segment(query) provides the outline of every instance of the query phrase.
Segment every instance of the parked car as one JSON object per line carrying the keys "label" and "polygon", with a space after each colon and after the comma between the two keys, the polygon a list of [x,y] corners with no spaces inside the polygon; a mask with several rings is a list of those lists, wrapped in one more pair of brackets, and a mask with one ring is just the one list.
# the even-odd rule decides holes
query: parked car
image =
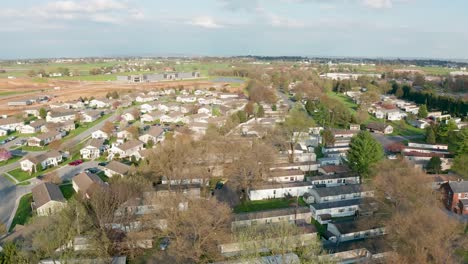
{"label": "parked car", "polygon": [[161,239],[159,245],[160,250],[166,250],[170,244],[170,239],[167,237],[165,237]]}
{"label": "parked car", "polygon": [[101,162],[97,164],[100,166],[105,166],[109,163],[107,162]]}
{"label": "parked car", "polygon": [[0,145],[2,145],[6,143],[5,139],[4,141],[3,139],[1,142],[0,140]]}
{"label": "parked car", "polygon": [[77,160],[70,162],[69,165],[74,166],[76,166],[81,164],[84,162],[81,160]]}
{"label": "parked car", "polygon": [[89,168],[84,171],[86,171],[90,173],[95,174],[99,172],[100,170],[97,168]]}

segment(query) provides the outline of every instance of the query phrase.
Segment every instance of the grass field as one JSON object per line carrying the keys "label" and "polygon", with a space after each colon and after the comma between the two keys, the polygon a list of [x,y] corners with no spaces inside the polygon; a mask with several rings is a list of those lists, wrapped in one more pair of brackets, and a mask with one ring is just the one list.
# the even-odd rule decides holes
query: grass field
{"label": "grass field", "polygon": [[22,171],[20,167],[9,172],[7,173],[9,174],[15,178],[16,180],[20,182],[28,180],[35,177],[37,173],[30,174],[29,172]]}
{"label": "grass field", "polygon": [[32,211],[31,204],[33,200],[32,197],[32,192],[21,197],[18,208],[13,219],[12,223],[10,227],[10,231],[12,231],[14,227],[18,224],[24,225],[32,216]]}
{"label": "grass field", "polygon": [[[290,207],[295,205],[296,203],[296,198],[291,198],[293,199],[273,199],[254,201],[247,201],[241,204],[234,208],[234,213],[251,212],[257,211],[277,209]],[[298,202],[299,200],[299,206],[307,206],[307,204],[303,201],[302,197],[299,197]]]}
{"label": "grass field", "polygon": [[349,97],[343,94],[339,93],[338,94],[334,92],[328,92],[327,95],[331,98],[336,99],[343,103],[351,112],[352,114],[356,114],[358,106],[357,104],[352,101]]}
{"label": "grass field", "polygon": [[23,157],[19,156],[13,156],[13,157],[5,161],[1,161],[0,163],[0,167],[3,166],[13,163],[21,159]]}
{"label": "grass field", "polygon": [[59,187],[65,199],[68,200],[72,198],[75,193],[74,189],[72,184],[62,184],[64,185],[60,185]]}

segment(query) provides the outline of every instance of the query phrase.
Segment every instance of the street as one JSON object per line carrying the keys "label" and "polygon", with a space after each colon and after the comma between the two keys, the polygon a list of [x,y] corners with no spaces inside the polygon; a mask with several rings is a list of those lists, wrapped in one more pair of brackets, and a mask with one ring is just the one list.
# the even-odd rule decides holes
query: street
{"label": "street", "polygon": [[[0,167],[0,221],[9,227],[12,217],[16,210],[16,202],[25,194],[29,193],[34,186],[42,181],[32,179],[30,184],[26,186],[19,186],[12,183],[2,175],[4,173],[10,171],[20,166],[19,161]],[[55,170],[63,180],[70,180],[75,175],[83,171],[88,168],[97,167],[98,161],[90,161],[76,166],[71,166],[67,165]],[[114,121],[119,116],[119,112],[115,111],[110,117],[100,122],[72,139],[75,142],[80,142],[91,136],[92,133],[102,128],[107,121]],[[18,138],[5,144],[2,147],[8,148],[13,146],[22,138]],[[126,112],[132,111],[133,107],[130,107],[123,112]],[[45,153],[42,151],[33,153],[37,154]],[[26,155],[27,153],[23,151],[22,156]]]}

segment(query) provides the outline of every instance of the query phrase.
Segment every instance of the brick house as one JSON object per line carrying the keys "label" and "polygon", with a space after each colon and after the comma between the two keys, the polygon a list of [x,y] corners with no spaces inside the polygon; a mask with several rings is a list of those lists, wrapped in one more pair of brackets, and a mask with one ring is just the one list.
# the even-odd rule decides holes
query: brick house
{"label": "brick house", "polygon": [[441,185],[441,190],[443,194],[443,202],[447,209],[458,214],[468,215],[468,181],[458,180],[460,181],[450,181]]}

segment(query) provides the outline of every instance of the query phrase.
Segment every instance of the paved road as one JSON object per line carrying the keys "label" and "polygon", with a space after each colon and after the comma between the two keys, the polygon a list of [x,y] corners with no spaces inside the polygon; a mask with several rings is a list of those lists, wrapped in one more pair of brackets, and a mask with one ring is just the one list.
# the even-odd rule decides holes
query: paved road
{"label": "paved road", "polygon": [[79,173],[83,172],[86,169],[95,167],[99,167],[98,165],[99,161],[89,161],[81,164],[77,166],[72,166],[68,165],[60,168],[56,170],[55,171],[62,180],[69,180],[74,176]]}
{"label": "paved road", "polygon": [[291,110],[294,107],[295,103],[296,102],[294,102],[290,99],[288,95],[280,91],[277,91],[277,93],[282,99],[289,107]]}

